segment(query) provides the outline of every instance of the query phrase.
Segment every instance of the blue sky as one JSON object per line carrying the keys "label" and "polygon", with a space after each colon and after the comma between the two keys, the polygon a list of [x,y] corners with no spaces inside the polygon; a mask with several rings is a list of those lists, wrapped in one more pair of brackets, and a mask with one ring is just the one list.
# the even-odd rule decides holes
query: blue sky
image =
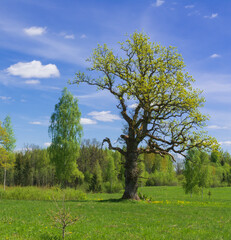
{"label": "blue sky", "polygon": [[230,65],[231,49],[231,32],[230,28],[231,18],[231,1],[223,0],[218,1],[208,0],[143,0],[111,1],[101,0],[95,1],[65,0],[41,0],[37,1],[25,0],[1,0],[0,5],[0,119],[2,122],[7,114],[11,117],[17,141],[17,149],[23,148],[25,144],[35,144],[45,148],[50,142],[48,134],[49,119],[65,85],[79,100],[79,107],[82,113],[82,121],[84,132],[84,138],[95,138],[100,141],[105,137],[111,137],[113,142],[119,137],[123,123],[115,106],[116,102],[111,95],[106,92],[97,92],[95,88],[84,85],[76,86],[68,86],[67,81],[74,78],[75,71],[85,71],[87,64],[85,59],[91,55],[93,49],[99,44],[107,43],[110,48],[117,49],[119,41],[126,39],[126,34],[131,34],[135,31],[142,31],[148,35],[153,42],[157,42],[165,46],[175,46],[182,55],[188,71],[196,80],[195,87],[203,89],[206,102],[203,112],[211,116],[206,130],[220,142],[223,149],[231,152],[231,69]]}

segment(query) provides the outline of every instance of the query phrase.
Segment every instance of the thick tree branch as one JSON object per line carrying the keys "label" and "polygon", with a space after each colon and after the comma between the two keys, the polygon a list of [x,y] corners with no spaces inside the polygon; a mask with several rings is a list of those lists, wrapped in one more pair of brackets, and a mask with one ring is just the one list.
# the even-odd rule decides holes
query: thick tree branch
{"label": "thick tree branch", "polygon": [[102,147],[105,142],[108,143],[108,146],[110,150],[113,150],[118,151],[123,155],[127,154],[126,153],[124,150],[118,147],[113,147],[109,138],[105,138],[102,143]]}

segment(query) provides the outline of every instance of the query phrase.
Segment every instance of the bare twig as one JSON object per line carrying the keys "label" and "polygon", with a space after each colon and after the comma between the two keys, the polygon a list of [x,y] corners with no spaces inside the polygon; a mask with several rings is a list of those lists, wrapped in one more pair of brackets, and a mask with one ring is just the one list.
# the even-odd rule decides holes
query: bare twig
{"label": "bare twig", "polygon": [[79,219],[79,217],[74,217],[70,214],[70,210],[68,206],[68,209],[65,204],[65,194],[64,194],[62,202],[62,206],[59,206],[56,200],[53,197],[56,210],[57,211],[50,211],[49,215],[53,223],[53,225],[54,227],[59,229],[62,230],[62,238],[65,239],[66,232],[66,228],[71,225],[75,224]]}

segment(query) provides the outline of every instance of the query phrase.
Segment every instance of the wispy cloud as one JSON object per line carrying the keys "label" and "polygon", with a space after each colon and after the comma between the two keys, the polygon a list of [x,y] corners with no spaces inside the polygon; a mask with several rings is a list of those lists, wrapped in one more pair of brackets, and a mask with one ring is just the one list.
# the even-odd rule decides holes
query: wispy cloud
{"label": "wispy cloud", "polygon": [[42,78],[59,77],[60,75],[59,71],[55,64],[50,64],[44,65],[39,61],[33,60],[35,61],[29,62],[19,62],[16,64],[12,65],[8,68],[5,70],[10,74],[15,76],[19,76],[23,78],[31,78],[33,77],[38,78]]}
{"label": "wispy cloud", "polygon": [[7,101],[7,100],[11,100],[12,98],[11,97],[1,96],[0,95],[0,100]]}
{"label": "wispy cloud", "polygon": [[[212,72],[210,73],[198,73],[194,74],[194,78],[196,79],[194,86],[199,89],[203,90],[202,94],[205,98],[207,103],[205,104],[207,105],[211,105],[217,106],[217,104],[220,104],[220,110],[222,110],[225,105],[228,109],[230,108],[231,98],[231,84],[230,80],[231,78],[231,74],[219,74]],[[213,122],[213,124],[222,125],[224,126],[223,122],[222,124],[218,122]],[[223,111],[228,115],[229,110],[228,112],[227,109]],[[224,116],[224,120],[227,120],[228,118]],[[213,115],[217,117],[216,113]],[[211,115],[209,112],[207,114]]]}
{"label": "wispy cloud", "polygon": [[[104,90],[105,91],[95,91],[89,94],[88,93],[83,95],[75,95],[76,98],[79,99],[79,104],[87,106],[99,111],[103,109],[101,108],[106,108],[106,109],[111,106],[112,103],[113,105],[117,104],[117,102],[113,95],[108,91]],[[88,92],[90,92],[89,89]]]}
{"label": "wispy cloud", "polygon": [[195,7],[194,5],[186,5],[185,8],[187,9],[191,9]]}
{"label": "wispy cloud", "polygon": [[82,39],[86,39],[88,37],[84,34],[83,34],[79,37]]}
{"label": "wispy cloud", "polygon": [[38,80],[27,80],[23,82],[26,84],[31,85],[35,85],[40,84],[40,81]]}
{"label": "wispy cloud", "polygon": [[[25,81],[24,79],[21,79],[16,76],[9,75],[6,70],[2,70],[1,72],[0,70],[0,85],[17,87],[25,89],[24,88],[29,89],[27,88],[34,89],[44,91],[59,91],[63,88],[58,87],[54,85],[48,85],[42,84],[39,80],[31,79]],[[55,81],[54,84],[56,84]]]}
{"label": "wispy cloud", "polygon": [[231,88],[231,82],[230,84],[231,75],[229,74],[223,74],[205,73],[197,73],[194,75],[197,80],[195,84],[197,88],[202,89],[203,89],[205,93],[229,93],[230,96]]}
{"label": "wispy cloud", "polygon": [[120,120],[121,118],[117,115],[111,114],[111,111],[100,111],[102,112],[92,111],[94,112],[90,112],[88,115],[93,117],[95,119],[99,121],[108,122],[113,122],[115,120]]}
{"label": "wispy cloud", "polygon": [[212,13],[212,14],[208,16],[204,16],[204,18],[206,18],[213,19],[218,17],[218,13]]}
{"label": "wispy cloud", "polygon": [[219,145],[231,145],[231,141],[221,141],[217,143],[221,144]]}
{"label": "wispy cloud", "polygon": [[100,90],[102,91],[98,91],[91,94],[79,95],[75,95],[75,97],[77,97],[79,99],[92,99],[96,98],[94,99],[103,98],[108,98],[112,95],[108,92],[110,91],[103,90],[105,91]]}
{"label": "wispy cloud", "polygon": [[72,33],[71,35],[65,35],[64,38],[69,39],[75,39],[75,37]]}
{"label": "wispy cloud", "polygon": [[16,41],[5,41],[1,42],[2,47],[23,53],[35,56],[44,57],[48,59],[62,60],[63,61],[81,65],[87,67],[86,59],[89,55],[92,48],[86,47],[83,41],[81,46],[75,44],[74,41],[67,41],[64,38],[65,35],[70,35],[65,33],[61,33],[62,38],[57,38],[57,33],[45,32],[48,34],[42,34],[38,37],[28,37],[28,36],[23,29],[25,29],[25,24],[17,20],[10,19],[7,17],[3,18],[1,15],[0,23],[0,27],[1,31],[4,31],[4,35],[9,37],[11,39],[16,39]]}
{"label": "wispy cloud", "polygon": [[29,124],[34,125],[41,125],[43,124],[39,121],[31,121],[33,122],[29,122]]}
{"label": "wispy cloud", "polygon": [[36,36],[43,35],[46,31],[46,27],[40,27],[32,26],[34,27],[26,28],[23,29],[24,33],[25,33],[30,36]]}
{"label": "wispy cloud", "polygon": [[210,58],[220,58],[222,56],[220,55],[215,53],[211,55]]}
{"label": "wispy cloud", "polygon": [[156,0],[156,2],[151,4],[152,7],[159,7],[165,3],[165,1],[163,0]]}
{"label": "wispy cloud", "polygon": [[40,117],[33,121],[29,121],[29,124],[34,125],[49,126],[50,122],[48,121],[50,121],[50,117],[46,116],[42,116],[44,117]]}
{"label": "wispy cloud", "polygon": [[94,120],[87,118],[81,118],[80,121],[81,124],[84,125],[93,125],[98,123]]}
{"label": "wispy cloud", "polygon": [[212,125],[207,126],[208,129],[212,129],[219,130],[224,129],[228,129],[228,127],[224,126]]}

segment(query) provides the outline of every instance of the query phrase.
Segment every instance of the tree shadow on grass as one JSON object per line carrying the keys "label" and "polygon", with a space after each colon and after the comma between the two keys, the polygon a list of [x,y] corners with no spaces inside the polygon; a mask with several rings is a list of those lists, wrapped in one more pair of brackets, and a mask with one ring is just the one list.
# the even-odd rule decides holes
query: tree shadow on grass
{"label": "tree shadow on grass", "polygon": [[[92,202],[105,203],[136,203],[140,201],[128,199],[116,198],[111,198],[109,199],[95,199],[79,200],[67,200],[64,202],[82,203]],[[59,202],[58,200],[57,202]]]}
{"label": "tree shadow on grass", "polygon": [[132,203],[137,203],[137,201],[135,200],[131,200],[119,198],[118,200],[118,198],[116,199],[110,198],[112,199],[100,200],[96,200],[96,202],[107,203],[129,203],[127,202]]}

